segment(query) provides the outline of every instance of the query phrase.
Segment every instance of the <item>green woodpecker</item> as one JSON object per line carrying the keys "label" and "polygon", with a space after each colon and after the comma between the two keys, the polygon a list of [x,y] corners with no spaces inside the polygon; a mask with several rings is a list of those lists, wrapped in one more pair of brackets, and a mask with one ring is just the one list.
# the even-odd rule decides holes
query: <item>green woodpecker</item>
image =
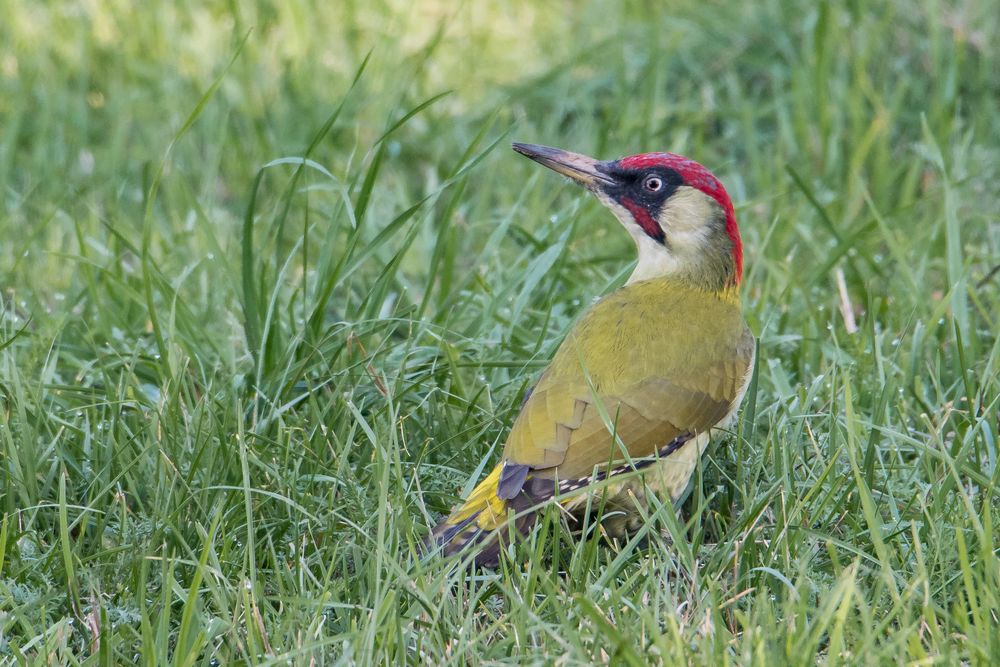
{"label": "green woodpecker", "polygon": [[502,460],[456,509],[434,529],[429,539],[449,555],[466,547],[477,548],[476,563],[495,566],[511,518],[522,534],[531,526],[541,505],[553,499],[574,514],[587,505],[586,487],[600,482],[602,496],[623,520],[610,522],[612,533],[636,528],[636,502],[644,502],[645,488],[677,504],[686,496],[696,464],[707,446],[711,432],[730,423],[748,386],[756,344],[741,312],[739,293],[742,270],[742,246],[732,203],[719,180],[701,164],[671,153],[648,153],[606,162],[550,147],[514,143],[514,150],[584,186],[609,208],[635,241],[639,261],[625,285],[594,303],[572,328],[523,404],[505,444]]}

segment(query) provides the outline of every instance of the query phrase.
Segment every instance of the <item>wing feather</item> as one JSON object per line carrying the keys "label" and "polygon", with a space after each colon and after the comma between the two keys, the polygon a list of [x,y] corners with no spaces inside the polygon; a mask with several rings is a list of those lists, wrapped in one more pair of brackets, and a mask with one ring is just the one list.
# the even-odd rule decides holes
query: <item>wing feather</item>
{"label": "wing feather", "polygon": [[[649,457],[680,435],[707,432],[731,411],[753,355],[753,339],[735,301],[680,287],[639,283],[606,296],[585,315],[569,335],[524,404],[508,438],[503,460],[533,468],[533,477],[568,479],[590,475],[596,467],[627,458],[617,442],[625,445],[629,458]],[[698,321],[707,321],[709,326],[699,326]]]}

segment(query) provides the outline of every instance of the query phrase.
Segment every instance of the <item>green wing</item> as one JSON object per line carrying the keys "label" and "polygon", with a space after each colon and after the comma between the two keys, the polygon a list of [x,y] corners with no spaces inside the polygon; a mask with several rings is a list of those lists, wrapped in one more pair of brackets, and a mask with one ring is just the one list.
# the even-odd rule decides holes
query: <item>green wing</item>
{"label": "green wing", "polygon": [[742,318],[736,296],[700,291],[658,279],[622,288],[594,305],[571,331],[525,403],[505,444],[504,461],[532,467],[534,477],[576,478],[590,475],[594,467],[625,458],[611,434],[615,433],[633,458],[649,457],[680,434],[705,432],[729,414],[743,386],[754,352],[753,337]]}

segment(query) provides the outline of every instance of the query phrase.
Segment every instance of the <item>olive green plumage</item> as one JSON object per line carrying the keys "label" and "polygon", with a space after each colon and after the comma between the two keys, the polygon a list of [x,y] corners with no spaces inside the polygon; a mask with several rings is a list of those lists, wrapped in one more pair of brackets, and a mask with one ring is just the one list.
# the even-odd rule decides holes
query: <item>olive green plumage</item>
{"label": "olive green plumage", "polygon": [[[627,514],[648,488],[674,503],[682,498],[713,428],[724,426],[733,416],[745,392],[755,350],[754,338],[742,316],[738,291],[742,252],[732,207],[720,183],[700,165],[671,154],[649,154],[606,163],[556,149],[516,145],[518,151],[584,184],[615,214],[636,240],[640,260],[630,282],[589,307],[570,331],[521,408],[509,434],[499,464],[475,488],[467,499],[434,529],[429,539],[449,554],[475,544],[478,564],[495,564],[509,520],[522,533],[531,525],[539,506],[553,498],[571,512],[586,503],[586,486],[601,480],[604,499]],[[625,473],[643,470],[642,481]]]}
{"label": "olive green plumage", "polygon": [[753,351],[753,337],[743,321],[738,303],[729,291],[715,293],[694,289],[667,279],[652,279],[621,288],[595,304],[574,327],[539,380],[517,418],[505,446],[503,460],[531,466],[538,477],[568,479],[590,475],[595,466],[606,464],[613,453],[612,439],[598,405],[600,401],[631,458],[647,457],[682,433],[704,433],[727,415],[744,381]]}

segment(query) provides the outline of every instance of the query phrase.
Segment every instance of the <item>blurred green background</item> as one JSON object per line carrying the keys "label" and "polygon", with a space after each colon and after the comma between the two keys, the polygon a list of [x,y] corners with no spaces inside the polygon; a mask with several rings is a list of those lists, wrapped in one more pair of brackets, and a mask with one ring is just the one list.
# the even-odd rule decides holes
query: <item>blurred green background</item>
{"label": "blurred green background", "polygon": [[[526,662],[568,664],[902,662],[989,664],[1000,655],[1000,562],[996,550],[1000,278],[1000,5],[996,2],[530,2],[27,2],[0,0],[0,662],[185,664]],[[690,155],[716,172],[735,201],[746,248],[744,302],[761,346],[757,375],[738,427],[712,449],[693,495],[677,517],[665,507],[649,518],[647,539],[612,545],[569,537],[553,512],[504,570],[472,574],[452,562],[418,557],[423,531],[494,461],[523,394],[585,304],[625,281],[633,260],[630,240],[597,203],[507,149],[511,140],[553,145],[606,158],[659,149]]]}

